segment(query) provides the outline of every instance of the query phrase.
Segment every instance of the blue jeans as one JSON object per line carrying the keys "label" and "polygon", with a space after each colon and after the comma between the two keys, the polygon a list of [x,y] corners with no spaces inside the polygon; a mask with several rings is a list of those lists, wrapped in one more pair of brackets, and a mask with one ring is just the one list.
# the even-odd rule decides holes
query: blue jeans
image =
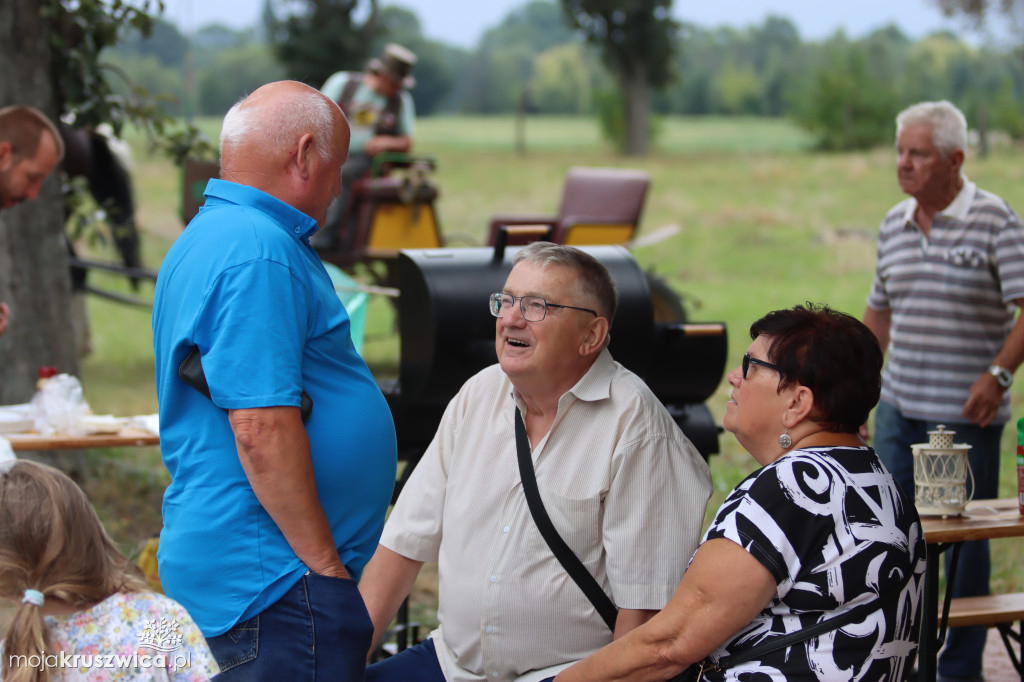
{"label": "blue jeans", "polygon": [[206,640],[222,671],[216,678],[217,682],[297,680],[343,680],[347,682],[362,682],[366,656],[372,640],[373,628],[366,608],[354,581],[307,573],[279,600],[253,618],[240,622],[224,634]]}
{"label": "blue jeans", "polygon": [[370,666],[366,670],[365,682],[445,682],[445,678],[437,658],[435,646],[431,638],[423,642]]}
{"label": "blue jeans", "polygon": [[[906,418],[891,404],[881,401],[876,409],[874,447],[880,459],[912,499],[914,494],[912,444],[928,443],[928,431],[937,429],[938,422]],[[968,457],[975,481],[974,499],[996,498],[998,494],[999,454],[1003,425],[992,425],[984,428],[973,424],[949,422],[946,429],[955,432],[954,442],[971,444]],[[940,654],[938,667],[940,676],[971,677],[982,672],[982,658],[986,637],[986,627],[949,628],[944,648]],[[965,542],[961,549],[952,593],[954,597],[989,595],[990,554],[988,541]],[[951,551],[945,555],[945,566],[948,575]]]}

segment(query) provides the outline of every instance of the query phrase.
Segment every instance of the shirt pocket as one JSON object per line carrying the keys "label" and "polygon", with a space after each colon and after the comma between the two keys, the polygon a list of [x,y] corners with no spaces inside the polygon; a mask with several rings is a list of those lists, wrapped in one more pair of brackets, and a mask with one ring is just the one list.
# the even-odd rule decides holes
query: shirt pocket
{"label": "shirt pocket", "polygon": [[989,264],[989,258],[987,253],[980,249],[970,246],[954,246],[947,250],[944,255],[945,262],[952,266],[957,268],[978,269],[988,268]]}
{"label": "shirt pocket", "polygon": [[[583,498],[569,498],[542,490],[541,497],[548,515],[556,530],[577,557],[588,567],[598,564],[603,554],[602,532],[603,510],[601,495]],[[543,554],[552,554],[550,548],[538,529],[536,523],[530,522],[528,545],[531,552]]]}

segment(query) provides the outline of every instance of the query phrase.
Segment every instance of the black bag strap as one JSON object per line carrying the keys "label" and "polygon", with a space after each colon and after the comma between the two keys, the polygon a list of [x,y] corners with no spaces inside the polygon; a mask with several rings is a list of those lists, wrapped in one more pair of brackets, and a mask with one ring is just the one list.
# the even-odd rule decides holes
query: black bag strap
{"label": "black bag strap", "polygon": [[561,537],[551,521],[541,499],[532,461],[530,448],[523,418],[517,405],[515,412],[515,431],[519,468],[524,491],[531,514],[542,536],[562,566],[591,602],[609,627],[614,632],[618,611],[614,604],[583,564]]}
{"label": "black bag strap", "polygon": [[339,106],[347,116],[349,116],[351,106],[355,93],[363,81],[363,73],[351,73],[337,101]]}
{"label": "black bag strap", "polygon": [[907,585],[913,574],[912,570],[906,574],[898,587],[880,594],[875,598],[848,611],[804,629],[799,630],[756,646],[735,656],[726,656],[714,662],[709,659],[695,664],[667,682],[686,682],[700,678],[699,673],[694,677],[694,668],[701,670],[708,668],[723,670],[775,651],[798,643],[839,628],[845,625],[862,619],[879,609],[885,601],[897,595]]}
{"label": "black bag strap", "polygon": [[[718,662],[719,667],[736,665],[773,651],[798,643],[839,628],[845,625],[862,619],[881,608],[882,597],[887,595],[880,596],[832,618],[827,619],[807,628],[791,633],[754,647],[738,655],[725,657]],[[907,584],[905,580],[900,587],[900,589]]]}
{"label": "black bag strap", "polygon": [[[398,122],[401,115],[403,102],[400,94],[396,94],[387,98],[385,106],[375,126],[374,135],[397,135],[398,129]],[[351,73],[337,101],[338,104],[347,117],[351,116],[351,109],[356,92],[365,79],[365,73]]]}

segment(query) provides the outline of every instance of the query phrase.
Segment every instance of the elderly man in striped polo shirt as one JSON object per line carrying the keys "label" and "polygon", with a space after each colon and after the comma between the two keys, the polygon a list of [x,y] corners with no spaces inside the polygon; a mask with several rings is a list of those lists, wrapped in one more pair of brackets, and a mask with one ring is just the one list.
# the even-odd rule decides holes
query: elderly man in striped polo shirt
{"label": "elderly man in striped polo shirt", "polygon": [[[890,355],[884,371],[881,400],[876,411],[874,448],[907,493],[914,491],[911,443],[928,442],[927,432],[942,423],[956,432],[956,441],[971,443],[970,461],[976,483],[975,498],[997,497],[1000,437],[1011,412],[1009,389],[1016,369],[1024,359],[1024,316],[1015,317],[1016,309],[1024,303],[1024,230],[1019,217],[1004,200],[969,181],[962,171],[967,145],[967,123],[962,113],[948,101],[918,103],[897,115],[898,182],[910,197],[891,209],[880,227],[875,277],[863,319]],[[981,680],[985,628],[952,628],[939,662],[939,680]],[[965,544],[958,567],[954,596],[987,594],[990,568],[987,541]]]}

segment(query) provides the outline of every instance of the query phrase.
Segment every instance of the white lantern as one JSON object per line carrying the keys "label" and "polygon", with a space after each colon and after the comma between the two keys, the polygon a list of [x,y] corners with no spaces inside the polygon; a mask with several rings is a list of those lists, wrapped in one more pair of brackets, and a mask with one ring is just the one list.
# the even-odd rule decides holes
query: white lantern
{"label": "white lantern", "polygon": [[[915,504],[920,515],[947,516],[962,514],[974,493],[974,481],[968,458],[971,446],[965,443],[955,444],[953,440],[955,432],[945,430],[945,425],[938,425],[937,431],[929,431],[929,443],[912,444],[914,466]],[[969,476],[971,493],[967,494],[967,482]]]}

